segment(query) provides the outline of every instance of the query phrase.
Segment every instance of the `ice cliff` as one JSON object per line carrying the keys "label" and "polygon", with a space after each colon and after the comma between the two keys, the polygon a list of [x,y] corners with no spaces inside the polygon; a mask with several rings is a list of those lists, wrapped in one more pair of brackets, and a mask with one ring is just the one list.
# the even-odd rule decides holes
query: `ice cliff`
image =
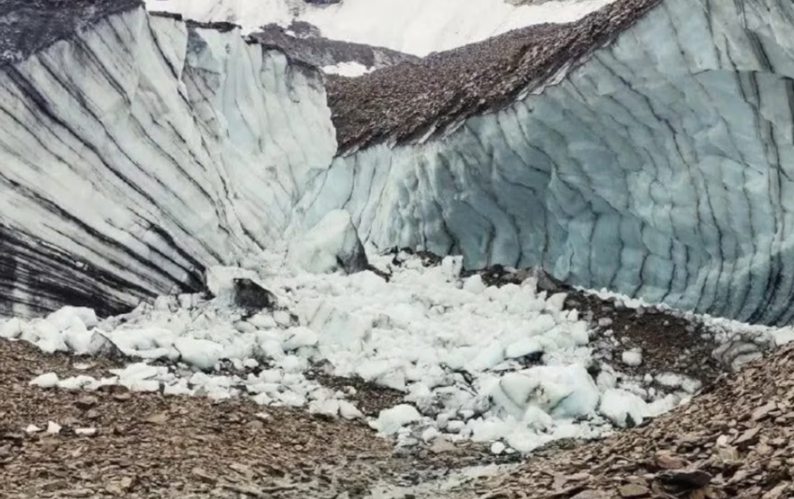
{"label": "ice cliff", "polygon": [[313,169],[326,168],[337,149],[320,74],[310,67],[290,63],[283,54],[245,41],[234,26],[186,23],[174,16],[149,16],[139,1],[81,0],[67,7],[50,0],[1,3],[4,24],[12,21],[21,29],[3,36],[0,76],[0,298],[0,315],[32,315],[67,304],[89,305],[102,314],[119,313],[148,298],[164,293],[201,291],[206,266],[232,263],[272,243],[281,233]]}
{"label": "ice cliff", "polygon": [[[332,207],[349,209],[364,236],[379,247],[420,246],[439,254],[462,253],[468,266],[477,268],[496,263],[514,266],[543,265],[557,277],[588,288],[606,288],[687,309],[754,322],[791,323],[794,311],[790,304],[794,293],[794,148],[794,5],[776,0],[744,0],[733,2],[667,0],[660,2],[617,2],[608,8],[611,19],[643,6],[651,10],[605,46],[550,67],[555,71],[540,82],[516,82],[517,98],[476,116],[445,117],[442,131],[429,119],[425,132],[399,135],[401,124],[380,131],[380,142],[338,158],[303,202],[310,222]],[[356,139],[341,138],[351,151],[357,149]]]}
{"label": "ice cliff", "polygon": [[[794,5],[783,0],[618,0],[571,25],[539,25],[415,63],[393,66],[349,82],[340,78],[329,81],[329,107],[320,73],[242,37],[232,25],[204,25],[148,14],[135,2],[81,0],[71,11],[82,20],[89,4],[104,6],[54,42],[19,54],[20,41],[4,40],[0,85],[3,134],[0,138],[0,314],[32,314],[64,303],[89,304],[102,313],[118,312],[154,294],[201,289],[206,266],[233,263],[279,239],[287,226],[312,226],[331,210],[346,208],[364,238],[379,247],[418,246],[440,254],[461,253],[469,267],[542,265],[558,277],[585,287],[610,289],[683,308],[754,322],[789,323],[794,319],[794,191]],[[27,19],[24,6],[1,1],[6,19]],[[37,0],[29,10],[53,8],[55,1]],[[446,74],[434,86],[427,75]]]}

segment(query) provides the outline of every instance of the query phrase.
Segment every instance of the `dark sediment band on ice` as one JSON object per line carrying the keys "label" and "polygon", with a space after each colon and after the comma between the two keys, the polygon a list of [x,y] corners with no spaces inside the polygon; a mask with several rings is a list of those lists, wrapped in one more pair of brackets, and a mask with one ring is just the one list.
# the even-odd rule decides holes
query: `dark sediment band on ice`
{"label": "dark sediment band on ice", "polygon": [[310,224],[332,207],[348,209],[364,238],[382,249],[397,246],[464,255],[469,269],[501,264],[515,267],[540,266],[564,281],[589,288],[604,288],[672,306],[756,323],[789,324],[794,320],[794,145],[794,4],[772,0],[710,0],[618,1],[578,22],[567,26],[536,26],[429,58],[418,65],[397,65],[354,80],[330,78],[329,94],[342,153],[304,201]]}
{"label": "dark sediment band on ice", "polygon": [[142,0],[2,0],[0,7],[0,65],[18,62],[60,40],[67,39],[79,31],[87,29],[98,21],[108,16],[131,10],[143,6]]}
{"label": "dark sediment band on ice", "polygon": [[121,0],[38,1],[28,2],[0,1],[0,14],[12,27],[2,41],[5,52],[0,78],[0,315],[36,316],[66,305],[90,306],[102,315],[119,314],[156,295],[203,291],[206,267],[234,263],[263,249],[280,237],[310,176],[329,165],[336,147],[320,71],[243,38],[233,24],[184,22],[178,15],[147,15],[140,2]]}

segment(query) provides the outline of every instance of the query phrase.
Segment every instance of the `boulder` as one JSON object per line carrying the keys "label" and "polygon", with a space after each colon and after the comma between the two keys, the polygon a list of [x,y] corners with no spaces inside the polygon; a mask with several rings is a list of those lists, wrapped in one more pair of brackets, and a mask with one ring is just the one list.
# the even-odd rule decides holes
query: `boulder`
{"label": "boulder", "polygon": [[264,309],[271,309],[276,306],[277,300],[275,295],[249,278],[237,278],[233,280],[233,301],[236,306],[243,308],[249,311],[258,311]]}

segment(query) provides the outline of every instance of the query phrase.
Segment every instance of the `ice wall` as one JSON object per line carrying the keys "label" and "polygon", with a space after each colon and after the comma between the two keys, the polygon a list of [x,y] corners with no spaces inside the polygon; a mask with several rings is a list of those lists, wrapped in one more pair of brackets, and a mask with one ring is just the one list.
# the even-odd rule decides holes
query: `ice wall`
{"label": "ice wall", "polygon": [[683,308],[755,322],[790,323],[794,317],[794,217],[794,3],[776,0],[666,0],[609,46],[596,51],[586,62],[501,111],[470,119],[443,139],[396,147],[383,144],[338,159],[301,204],[310,224],[332,208],[348,208],[363,235],[379,247],[420,246],[441,254],[462,252],[471,268],[497,263],[516,266],[543,265],[560,278],[591,288],[605,287]]}
{"label": "ice wall", "polygon": [[0,300],[0,315],[34,315],[66,304],[91,306],[103,315],[123,311],[156,294],[201,290],[205,266],[229,263],[266,247],[279,237],[309,177],[329,164],[337,147],[320,73],[310,68],[289,63],[284,55],[245,41],[233,27],[188,24],[171,17],[150,17],[141,6],[108,16],[17,63],[0,66]]}

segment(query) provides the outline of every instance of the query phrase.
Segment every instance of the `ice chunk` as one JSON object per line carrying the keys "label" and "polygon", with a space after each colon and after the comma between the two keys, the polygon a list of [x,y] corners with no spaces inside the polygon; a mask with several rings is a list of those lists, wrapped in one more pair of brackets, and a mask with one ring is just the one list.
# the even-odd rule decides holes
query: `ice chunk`
{"label": "ice chunk", "polygon": [[15,339],[19,337],[22,333],[23,322],[16,318],[13,318],[1,324],[0,325],[0,337],[8,339]]}
{"label": "ice chunk", "polygon": [[414,406],[406,404],[402,404],[392,408],[383,410],[379,414],[377,420],[372,423],[373,428],[377,429],[381,433],[387,435],[392,435],[398,432],[404,425],[421,420],[421,416]]}
{"label": "ice chunk", "polygon": [[313,331],[304,327],[296,327],[298,328],[293,328],[287,331],[288,336],[281,347],[286,351],[291,351],[303,347],[315,346],[318,342],[318,335]]}
{"label": "ice chunk", "polygon": [[539,340],[535,338],[526,338],[517,341],[509,345],[505,350],[505,357],[509,359],[524,357],[530,355],[542,354],[544,349]]}
{"label": "ice chunk", "polygon": [[363,415],[351,402],[343,400],[339,400],[339,412],[342,417],[349,420],[363,418]]}
{"label": "ice chunk", "polygon": [[297,239],[290,245],[289,254],[289,260],[294,266],[313,273],[328,273],[343,270],[348,274],[365,270],[369,267],[364,247],[359,238],[349,213],[343,210],[334,210],[329,213],[303,236]]}
{"label": "ice chunk", "polygon": [[[771,331],[770,335],[771,334],[776,346],[782,346],[792,342],[794,342],[794,327],[788,327]],[[2,336],[1,332],[0,336]]]}
{"label": "ice chunk", "polygon": [[206,273],[206,280],[207,288],[212,295],[216,297],[228,297],[234,292],[234,283],[235,279],[247,278],[252,280],[257,278],[256,273],[250,270],[242,269],[238,267],[220,266],[213,266],[208,269]]}
{"label": "ice chunk", "polygon": [[180,354],[182,361],[203,370],[211,370],[223,356],[223,347],[219,344],[212,341],[185,337],[177,339],[174,343],[174,346]]}
{"label": "ice chunk", "polygon": [[647,404],[643,399],[636,395],[625,390],[619,389],[608,389],[601,398],[599,406],[599,412],[605,416],[614,424],[621,427],[633,426],[641,424],[646,417],[650,416]]}
{"label": "ice chunk", "polygon": [[500,380],[491,394],[492,398],[510,414],[517,418],[523,418],[528,407],[534,405],[555,417],[563,418],[567,417],[574,418],[592,413],[598,403],[599,393],[592,379],[583,366],[575,364],[568,366],[540,366],[519,372],[506,374]]}
{"label": "ice chunk", "polygon": [[482,278],[479,274],[475,274],[464,281],[463,290],[467,291],[474,294],[479,294],[485,291],[486,286],[483,282]]}
{"label": "ice chunk", "polygon": [[634,349],[634,350],[623,351],[621,358],[623,363],[628,366],[635,367],[642,365],[642,354],[640,349]]}
{"label": "ice chunk", "polygon": [[95,311],[89,308],[79,307],[74,307],[66,306],[47,316],[46,320],[52,324],[60,331],[62,331],[77,324],[86,328],[91,328],[97,325],[98,321]]}
{"label": "ice chunk", "polygon": [[57,374],[53,372],[43,374],[33,379],[30,383],[30,385],[38,386],[42,388],[52,388],[58,385],[59,379]]}
{"label": "ice chunk", "polygon": [[492,454],[496,455],[500,455],[501,454],[506,450],[506,445],[501,442],[494,442],[491,446],[490,450]]}

